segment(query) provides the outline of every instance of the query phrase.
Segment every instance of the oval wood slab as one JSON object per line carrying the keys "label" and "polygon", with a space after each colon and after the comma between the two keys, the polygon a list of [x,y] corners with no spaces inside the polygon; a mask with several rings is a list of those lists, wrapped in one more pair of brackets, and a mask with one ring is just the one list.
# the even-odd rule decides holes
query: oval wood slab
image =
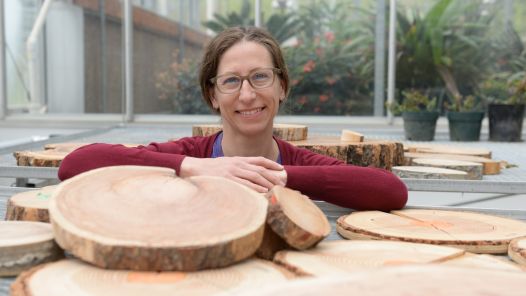
{"label": "oval wood slab", "polygon": [[424,166],[442,168],[463,171],[467,173],[466,179],[471,180],[481,180],[483,175],[483,165],[479,163],[462,161],[456,160],[443,159],[433,158],[418,158],[413,160],[413,165],[418,166]]}
{"label": "oval wood slab", "polygon": [[455,147],[443,145],[409,145],[404,147],[404,149],[409,152],[427,153],[438,154],[451,154],[462,155],[477,156],[487,158],[491,158],[491,150],[480,148],[473,148]]}
{"label": "oval wood slab", "polygon": [[458,179],[463,180],[467,179],[467,173],[463,171],[442,168],[423,166],[397,166],[392,168],[392,172],[396,175],[401,178],[427,179]]}
{"label": "oval wood slab", "polygon": [[[303,125],[287,124],[279,124],[275,123],[273,127],[273,135],[286,141],[296,141],[303,140],[307,139],[308,130],[307,126]],[[222,130],[222,125],[218,124],[207,124],[205,125],[194,125],[192,128],[192,136],[209,136],[214,134]]]}
{"label": "oval wood slab", "polygon": [[515,238],[526,235],[526,223],[516,220],[470,212],[408,209],[389,213],[377,211],[370,211],[354,212],[349,215],[340,217],[337,221],[337,230],[339,234],[348,239],[362,239],[393,240],[443,245],[457,247],[475,253],[493,253],[498,254],[507,252],[510,241]]}
{"label": "oval wood slab", "polygon": [[501,169],[501,165],[499,161],[494,160],[482,157],[463,155],[442,154],[422,153],[418,153],[404,152],[404,165],[412,165],[413,159],[422,158],[427,158],[425,159],[434,158],[465,161],[479,163],[483,164],[483,175],[490,175],[499,174]]}
{"label": "oval wood slab", "polygon": [[491,295],[503,295],[516,296],[523,295],[526,288],[526,273],[495,270],[466,268],[441,265],[408,266],[392,267],[360,272],[338,277],[325,277],[297,280],[260,290],[251,294],[253,296],[260,296],[264,295],[275,296],[285,295],[290,296],[300,295],[304,296],[333,295],[365,295],[392,296],[425,295],[444,296],[459,295],[468,296]]}
{"label": "oval wood slab", "polygon": [[51,225],[39,222],[17,221],[0,221],[0,276],[11,276],[16,275],[25,270],[41,263],[57,260],[63,255],[60,249],[53,240],[53,234]]}
{"label": "oval wood slab", "polygon": [[339,137],[323,136],[314,136],[302,141],[291,141],[290,143],[298,147],[304,148],[314,152],[341,160],[346,163],[361,166],[371,166],[390,170],[394,166],[398,166],[403,164],[404,157],[403,146],[401,142],[373,140],[369,140],[362,142],[356,142],[342,141]]}
{"label": "oval wood slab", "polygon": [[421,264],[439,262],[451,258],[461,256],[466,252],[457,248],[414,243],[387,241],[328,241],[320,243],[317,247],[303,252],[293,251],[281,251],[276,254],[274,261],[301,275],[318,276],[333,276],[385,266],[391,266],[409,264]]}
{"label": "oval wood slab", "polygon": [[253,259],[226,268],[195,272],[143,272],[118,270],[108,270],[100,269],[77,260],[70,259],[43,265],[35,268],[19,276],[12,286],[11,291],[13,295],[31,295],[35,296],[42,295],[66,296],[73,295],[144,295],[148,296],[157,295],[224,295],[234,293],[238,291],[255,290],[268,285],[269,283],[276,284],[288,281],[293,275],[284,269],[268,261]]}
{"label": "oval wood slab", "polygon": [[32,221],[43,222],[49,222],[49,216],[48,207],[51,196],[58,185],[54,185],[52,186],[47,186],[37,190],[32,190],[20,193],[14,195],[8,200],[7,205],[6,220]]}
{"label": "oval wood slab", "polygon": [[186,179],[176,177],[174,170],[162,168],[131,166],[117,166],[98,169],[81,174],[60,184],[50,202],[49,209],[56,239],[60,246],[83,260],[104,268],[159,271],[168,270],[192,271],[227,266],[253,255],[261,243],[267,212],[268,202],[264,196],[242,185],[221,177],[193,177]]}
{"label": "oval wood slab", "polygon": [[59,167],[61,162],[64,158],[69,152],[51,150],[35,151],[18,151],[13,154],[16,159],[18,166],[24,166],[47,167]]}
{"label": "oval wood slab", "polygon": [[314,246],[330,234],[331,227],[327,218],[323,212],[306,196],[297,191],[280,186],[275,186],[268,192],[269,206],[268,210],[267,223],[274,232],[284,240],[287,244],[296,249],[303,250]]}
{"label": "oval wood slab", "polygon": [[514,261],[521,265],[526,267],[526,237],[523,237],[519,238],[513,239],[509,246],[508,253],[509,257]]}

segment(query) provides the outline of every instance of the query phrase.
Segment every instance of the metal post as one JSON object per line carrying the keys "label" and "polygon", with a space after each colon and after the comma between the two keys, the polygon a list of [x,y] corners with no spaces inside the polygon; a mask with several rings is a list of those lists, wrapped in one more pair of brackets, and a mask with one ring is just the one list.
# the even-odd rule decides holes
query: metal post
{"label": "metal post", "polygon": [[106,51],[106,21],[105,4],[105,0],[99,0],[99,7],[100,29],[100,48],[99,46],[101,60],[100,67],[101,65],[100,74],[101,74],[100,79],[100,103],[99,108],[101,113],[105,113],[107,102],[106,104],[107,97],[106,93],[107,83],[107,73],[106,68],[107,64]]}
{"label": "metal post", "polygon": [[374,116],[383,116],[384,112],[384,101],[385,81],[384,77],[385,65],[385,20],[386,4],[385,0],[378,0],[377,3],[376,14],[375,37],[375,48],[374,89]]}
{"label": "metal post", "polygon": [[256,27],[260,27],[261,25],[261,0],[255,0],[255,22],[254,26]]}
{"label": "metal post", "polygon": [[6,80],[5,47],[6,49],[5,43],[6,45],[5,38],[5,32],[4,23],[5,25],[4,16],[4,1],[0,1],[0,120],[4,119],[7,113],[7,97]]}
{"label": "metal post", "polygon": [[123,11],[123,15],[124,43],[123,49],[124,65],[124,88],[125,106],[123,122],[127,122],[132,122],[134,113],[133,108],[133,36],[133,5],[130,0],[124,0]]}
{"label": "metal post", "polygon": [[179,30],[178,34],[179,34],[178,38],[179,42],[179,50],[178,61],[180,64],[184,60],[185,50],[184,45],[185,47],[184,33],[185,35],[184,28],[184,19],[183,21],[184,15],[184,0],[179,0]]}
{"label": "metal post", "polygon": [[506,30],[509,23],[511,24],[513,21],[513,12],[514,14],[513,7],[513,0],[505,0],[503,8],[504,9],[503,18],[503,30]]}
{"label": "metal post", "polygon": [[[388,104],[392,104],[394,101],[395,81],[396,69],[396,35],[395,37],[396,29],[396,0],[390,0],[390,4],[389,6],[390,10],[389,17],[389,25],[388,56],[388,81],[387,83],[388,87],[387,91],[388,99]],[[392,113],[388,109],[388,118],[389,124],[393,124],[394,117]]]}

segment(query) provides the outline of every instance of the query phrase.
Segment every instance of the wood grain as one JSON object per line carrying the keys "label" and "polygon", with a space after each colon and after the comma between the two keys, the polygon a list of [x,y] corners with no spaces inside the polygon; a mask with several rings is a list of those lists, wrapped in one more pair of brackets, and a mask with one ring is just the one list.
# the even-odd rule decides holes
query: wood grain
{"label": "wood grain", "polygon": [[400,211],[394,211],[387,213],[376,211],[370,211],[354,212],[349,215],[340,217],[337,221],[337,231],[344,237],[350,239],[366,239],[402,241],[433,244],[457,247],[473,253],[486,253],[501,254],[507,252],[510,241],[515,238],[526,235],[526,223],[516,220],[501,217],[470,212],[407,209]]}
{"label": "wood grain", "polygon": [[[275,123],[273,129],[273,134],[277,137],[286,141],[296,141],[303,140],[307,139],[308,132],[308,128],[304,125],[286,124],[281,124]],[[192,136],[210,136],[222,130],[222,125],[218,124],[206,124],[202,125],[194,125],[192,128]]]}
{"label": "wood grain", "polygon": [[481,180],[483,176],[483,165],[479,163],[456,160],[445,159],[433,158],[417,158],[412,161],[413,165],[418,166],[425,166],[441,168],[463,171],[467,173],[466,179],[471,180]]}
{"label": "wood grain", "polygon": [[64,182],[59,185],[49,205],[49,209],[56,239],[60,246],[81,259],[103,268],[159,271],[168,270],[192,271],[227,266],[240,261],[254,254],[261,243],[267,212],[268,202],[263,196],[244,186],[224,178],[216,177],[193,177],[186,179],[176,177],[174,170],[154,167],[116,166],[86,172]]}
{"label": "wood grain", "polygon": [[396,166],[392,168],[392,172],[396,175],[401,178],[427,179],[454,179],[463,180],[467,179],[468,174],[463,171],[441,168],[425,166]]}
{"label": "wood grain", "polygon": [[412,160],[418,158],[434,158],[465,161],[480,163],[483,165],[483,175],[490,175],[499,174],[501,169],[501,165],[499,161],[494,160],[482,157],[464,155],[442,154],[422,153],[418,153],[404,152],[404,165],[412,165]]}
{"label": "wood grain", "polygon": [[491,150],[486,149],[482,148],[474,148],[456,147],[444,145],[420,144],[418,145],[414,144],[412,145],[405,145],[403,150],[410,152],[426,153],[439,154],[451,154],[462,155],[475,156],[487,158],[491,159]]}
{"label": "wood grain", "polygon": [[32,221],[43,222],[49,222],[49,214],[48,207],[51,196],[57,185],[43,187],[37,190],[31,190],[13,195],[7,202],[6,220]]}

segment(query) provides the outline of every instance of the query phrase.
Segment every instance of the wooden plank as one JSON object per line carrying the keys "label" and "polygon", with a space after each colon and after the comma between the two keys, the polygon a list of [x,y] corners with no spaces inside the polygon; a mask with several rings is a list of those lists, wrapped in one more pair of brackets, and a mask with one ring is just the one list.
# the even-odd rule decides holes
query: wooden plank
{"label": "wooden plank", "polygon": [[463,171],[467,173],[466,179],[471,180],[481,180],[483,175],[483,165],[479,163],[462,161],[458,160],[443,159],[437,158],[417,158],[412,161],[413,165],[418,166],[425,166],[441,168]]}
{"label": "wooden plank", "polygon": [[417,145],[413,144],[411,145],[404,145],[404,151],[421,153],[444,154],[464,155],[471,156],[475,156],[487,158],[491,159],[491,150],[486,149],[482,148],[474,148],[456,147],[444,145],[421,144]]}
{"label": "wooden plank", "polygon": [[483,174],[488,175],[499,174],[501,169],[500,161],[492,160],[487,158],[472,156],[463,155],[443,154],[422,153],[418,153],[404,152],[404,165],[412,165],[412,160],[416,158],[434,158],[454,160],[458,160],[472,162],[481,163],[483,166]]}
{"label": "wooden plank", "polygon": [[463,171],[434,167],[423,166],[396,166],[392,168],[392,172],[396,175],[401,178],[429,179],[455,179],[464,180],[468,178],[468,174]]}

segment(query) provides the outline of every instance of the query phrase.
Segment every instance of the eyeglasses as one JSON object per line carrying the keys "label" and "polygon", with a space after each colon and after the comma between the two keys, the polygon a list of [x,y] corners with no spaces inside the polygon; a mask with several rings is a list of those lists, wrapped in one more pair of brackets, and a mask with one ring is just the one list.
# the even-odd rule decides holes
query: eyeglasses
{"label": "eyeglasses", "polygon": [[242,76],[229,73],[217,76],[209,80],[214,84],[215,84],[219,92],[226,94],[231,94],[239,91],[244,81],[247,80],[251,86],[255,89],[260,89],[268,87],[272,85],[275,78],[275,74],[280,74],[282,70],[275,68],[262,68],[253,70],[246,76]]}

